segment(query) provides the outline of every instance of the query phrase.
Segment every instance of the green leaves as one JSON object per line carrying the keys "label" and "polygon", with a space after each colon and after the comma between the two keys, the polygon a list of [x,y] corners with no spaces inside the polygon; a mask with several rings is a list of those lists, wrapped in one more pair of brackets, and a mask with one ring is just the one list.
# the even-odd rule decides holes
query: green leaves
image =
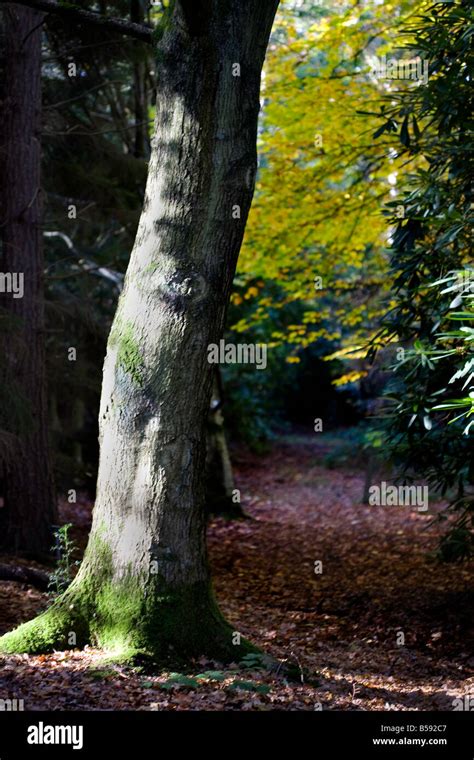
{"label": "green leaves", "polygon": [[73,561],[72,556],[76,549],[75,543],[70,536],[70,531],[73,525],[69,523],[61,526],[55,530],[54,534],[55,544],[50,548],[56,557],[56,566],[49,579],[49,593],[54,596],[58,595],[64,591],[70,585],[72,578],[72,568],[80,563]]}
{"label": "green leaves", "polygon": [[380,127],[373,133],[372,137],[375,139],[379,137],[386,132],[397,132],[397,124],[395,120],[389,119]]}
{"label": "green leaves", "polygon": [[178,673],[171,673],[167,680],[159,683],[157,685],[160,689],[170,690],[176,687],[198,688],[200,684],[199,680],[195,677],[191,677]]}
{"label": "green leaves", "polygon": [[231,684],[227,687],[231,690],[239,690],[248,691],[266,694],[270,692],[270,687],[265,684],[259,684],[252,681],[248,681],[236,680]]}
{"label": "green leaves", "polygon": [[404,119],[401,126],[400,133],[400,141],[404,146],[409,147],[410,145],[410,138],[408,130],[408,114]]}
{"label": "green leaves", "polygon": [[196,679],[201,680],[219,681],[224,681],[227,677],[225,673],[221,671],[206,671],[202,673],[197,675],[196,674]]}
{"label": "green leaves", "polygon": [[[472,213],[471,209],[474,157],[472,134],[474,103],[471,81],[474,74],[473,57],[469,41],[473,31],[472,14],[466,3],[435,3],[406,30],[411,48],[429,62],[429,78],[426,84],[389,93],[383,118],[397,123],[399,141],[393,147],[406,161],[413,161],[414,171],[405,179],[406,189],[403,195],[404,219],[396,219],[397,201],[387,209],[396,230],[392,233],[391,264],[397,304],[384,321],[387,336],[394,336],[404,348],[404,358],[394,364],[389,393],[394,398],[388,431],[393,455],[399,460],[404,471],[411,470],[428,479],[431,488],[441,495],[449,494],[451,510],[457,514],[458,539],[474,528],[473,498],[465,496],[473,491],[472,443],[467,440],[473,429],[474,380],[474,341]],[[444,557],[461,558],[465,554],[457,550]]]}
{"label": "green leaves", "polygon": [[267,669],[271,666],[272,662],[271,658],[266,655],[258,653],[250,653],[245,656],[240,662],[241,667],[250,669],[254,670],[261,669]]}
{"label": "green leaves", "polygon": [[[248,679],[243,680],[235,677],[235,671],[208,670],[192,676],[176,672],[170,673],[166,679],[162,680],[161,679],[149,680],[142,682],[142,687],[149,689],[161,689],[167,691],[171,691],[176,689],[191,690],[201,689],[210,683],[215,682],[216,688],[222,688],[231,691],[245,691],[264,694],[270,693],[271,689],[269,685]],[[216,684],[221,684],[220,687]]]}

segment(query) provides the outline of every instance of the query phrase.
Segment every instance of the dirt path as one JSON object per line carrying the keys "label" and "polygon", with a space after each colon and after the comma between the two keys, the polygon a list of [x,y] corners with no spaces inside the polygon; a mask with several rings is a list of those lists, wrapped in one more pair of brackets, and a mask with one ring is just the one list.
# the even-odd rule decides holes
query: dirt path
{"label": "dirt path", "polygon": [[[210,537],[220,602],[232,620],[240,620],[243,631],[271,649],[279,657],[296,657],[307,675],[320,683],[317,693],[323,706],[345,709],[452,709],[452,700],[462,694],[474,692],[474,620],[473,565],[455,566],[437,564],[429,555],[435,551],[439,527],[430,525],[432,516],[403,507],[371,507],[361,505],[365,473],[331,470],[321,467],[322,447],[310,439],[293,439],[277,446],[271,455],[240,468],[239,480],[243,501],[257,521],[221,525]],[[315,574],[315,562],[322,561],[322,574]]]}
{"label": "dirt path", "polygon": [[[301,672],[302,683],[289,683],[280,675],[252,668],[222,668],[218,663],[202,660],[181,675],[146,676],[106,663],[102,654],[93,649],[38,657],[10,657],[3,660],[0,675],[0,698],[24,698],[26,709],[235,709],[452,710],[454,698],[474,693],[473,604],[472,564],[460,566],[438,565],[430,555],[436,549],[437,526],[430,526],[431,516],[405,507],[370,507],[360,505],[364,474],[349,468],[330,470],[323,466],[324,447],[310,438],[294,438],[279,442],[265,457],[237,456],[236,475],[244,506],[254,519],[237,522],[213,521],[208,532],[216,592],[222,609],[238,631],[256,642],[267,652],[292,662]],[[45,596],[12,583],[0,583],[0,630],[31,616],[46,600]],[[88,509],[82,504],[81,522],[86,529]],[[315,562],[322,562],[322,573],[315,573]]]}

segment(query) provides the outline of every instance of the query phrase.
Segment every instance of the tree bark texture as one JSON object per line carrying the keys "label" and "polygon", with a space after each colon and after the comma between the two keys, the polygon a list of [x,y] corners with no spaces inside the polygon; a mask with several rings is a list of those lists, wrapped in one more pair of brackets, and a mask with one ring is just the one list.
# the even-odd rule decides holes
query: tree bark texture
{"label": "tree bark texture", "polygon": [[44,335],[43,277],[44,264],[41,223],[41,42],[43,13],[8,3],[3,9],[2,17],[5,45],[4,78],[1,109],[1,127],[0,164],[2,168],[0,231],[2,246],[0,257],[0,272],[5,275],[22,275],[24,284],[22,298],[11,292],[0,292],[0,303],[4,324],[1,334],[0,380],[6,403],[2,413],[3,425],[15,435],[16,442],[10,455],[2,463],[4,507],[0,511],[0,541],[8,550],[36,555],[49,553],[52,541],[52,524],[57,523],[57,511],[49,456]]}
{"label": "tree bark texture", "polygon": [[[223,619],[213,598],[206,550],[205,487],[205,440],[214,366],[207,361],[207,345],[219,341],[254,187],[256,168],[256,141],[261,69],[278,0],[176,0],[158,49],[158,88],[156,121],[143,210],[122,293],[108,343],[100,411],[100,459],[97,496],[89,544],[80,571],[64,596],[43,616],[0,639],[0,649],[11,651],[38,651],[67,645],[68,632],[76,631],[78,644],[90,641],[120,653],[145,653],[160,658],[175,654],[186,656],[208,654],[232,661],[250,648]],[[242,210],[238,219],[232,211],[237,204]]]}

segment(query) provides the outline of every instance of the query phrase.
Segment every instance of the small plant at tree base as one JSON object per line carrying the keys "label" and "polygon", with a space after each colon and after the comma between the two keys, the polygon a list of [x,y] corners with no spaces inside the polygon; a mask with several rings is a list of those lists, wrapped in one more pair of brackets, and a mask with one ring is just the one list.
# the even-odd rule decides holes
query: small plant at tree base
{"label": "small plant at tree base", "polygon": [[48,593],[53,596],[61,594],[69,585],[72,579],[72,568],[80,563],[76,561],[72,561],[72,555],[76,548],[75,542],[70,537],[70,530],[73,525],[69,523],[61,526],[54,532],[55,543],[52,549],[56,556],[56,567],[49,580]]}

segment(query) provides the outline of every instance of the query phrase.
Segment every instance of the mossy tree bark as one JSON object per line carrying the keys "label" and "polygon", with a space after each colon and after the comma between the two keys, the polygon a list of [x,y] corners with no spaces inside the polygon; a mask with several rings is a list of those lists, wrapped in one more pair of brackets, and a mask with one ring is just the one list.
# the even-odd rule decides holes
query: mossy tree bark
{"label": "mossy tree bark", "polygon": [[0,639],[2,651],[41,651],[93,642],[118,652],[149,654],[156,658],[206,654],[236,660],[249,647],[221,617],[212,595],[206,550],[204,496],[205,462],[205,430],[211,394],[213,367],[207,360],[207,346],[219,340],[253,190],[256,168],[256,139],[261,69],[278,0],[176,0],[159,45],[156,123],[144,206],[125,282],[108,343],[100,412],[100,459],[97,496],[90,539],[80,571],[66,593],[45,614]]}

